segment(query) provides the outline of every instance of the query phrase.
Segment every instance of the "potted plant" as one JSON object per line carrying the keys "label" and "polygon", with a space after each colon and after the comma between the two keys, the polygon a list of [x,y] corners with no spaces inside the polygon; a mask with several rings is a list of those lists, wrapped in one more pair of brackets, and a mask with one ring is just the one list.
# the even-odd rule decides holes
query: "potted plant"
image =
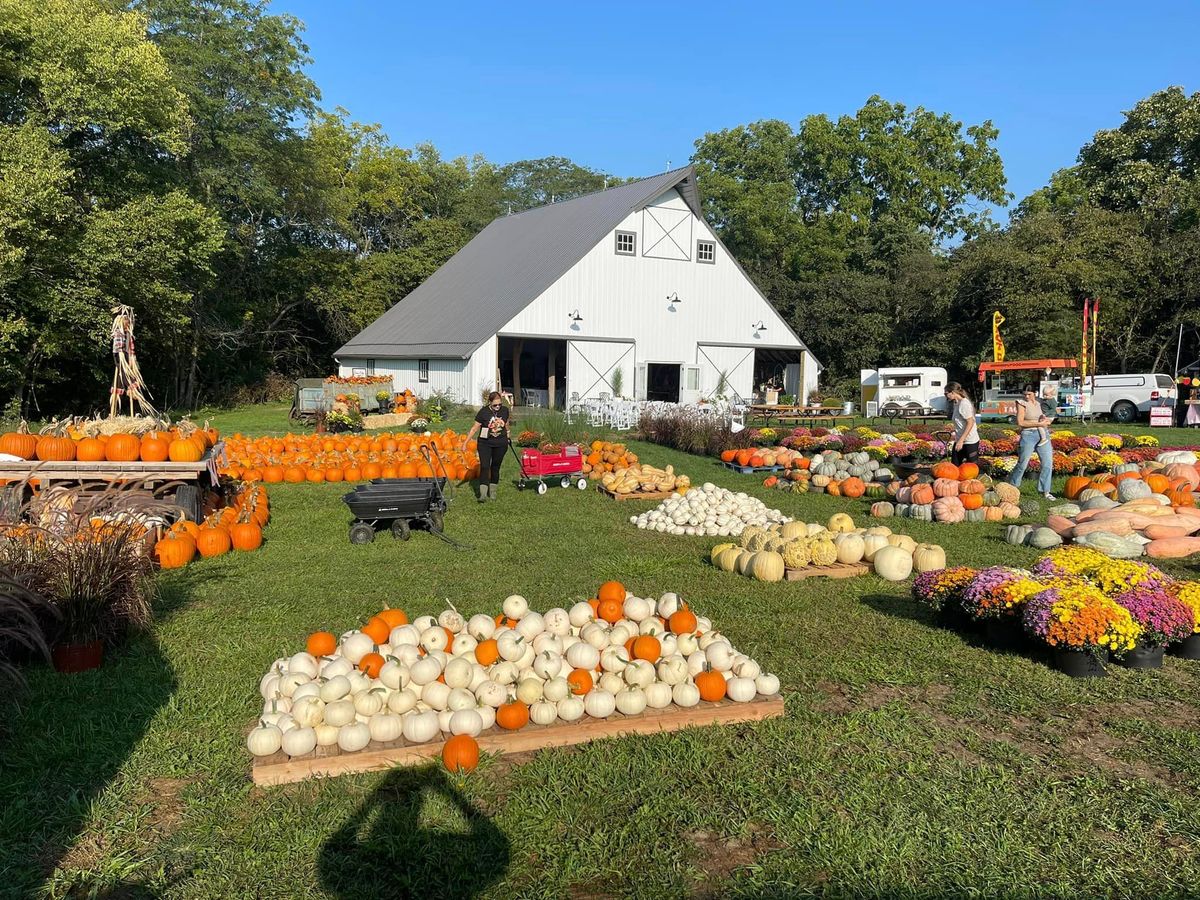
{"label": "potted plant", "polygon": [[1156,669],[1162,666],[1164,650],[1167,645],[1184,640],[1194,632],[1195,616],[1191,607],[1171,594],[1161,581],[1148,579],[1113,596],[1113,600],[1127,611],[1140,629],[1135,646],[1118,657],[1117,662],[1124,667],[1138,669]]}
{"label": "potted plant", "polygon": [[1188,581],[1174,581],[1167,587],[1170,593],[1191,608],[1196,623],[1191,634],[1179,641],[1168,646],[1168,652],[1175,656],[1187,659],[1200,659],[1200,582]]}
{"label": "potted plant", "polygon": [[1022,622],[1027,633],[1052,649],[1054,668],[1071,677],[1102,677],[1106,675],[1105,662],[1113,655],[1125,654],[1135,646],[1139,629],[1127,610],[1116,603],[1095,586],[1083,581],[1067,582],[1038,592],[1025,603],[1022,613]]}
{"label": "potted plant", "polygon": [[962,604],[967,614],[983,627],[985,640],[997,649],[1016,649],[1024,643],[1021,622],[1022,604],[1032,596],[1043,590],[1044,586],[1026,570],[1000,566],[982,569],[963,591]]}
{"label": "potted plant", "polygon": [[376,393],[375,397],[377,401],[380,413],[385,414],[390,412],[392,408],[392,396],[390,392],[386,390],[381,390]]}

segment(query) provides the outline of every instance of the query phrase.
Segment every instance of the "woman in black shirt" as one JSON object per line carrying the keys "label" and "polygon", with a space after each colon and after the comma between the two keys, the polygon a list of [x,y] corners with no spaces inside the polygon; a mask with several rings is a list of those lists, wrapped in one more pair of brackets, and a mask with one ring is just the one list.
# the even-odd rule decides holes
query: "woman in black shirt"
{"label": "woman in black shirt", "polygon": [[479,502],[485,502],[489,499],[496,499],[501,466],[507,449],[510,412],[499,392],[491,392],[486,405],[480,409],[470,430],[464,441],[464,445],[478,434],[477,450],[480,464],[479,483]]}

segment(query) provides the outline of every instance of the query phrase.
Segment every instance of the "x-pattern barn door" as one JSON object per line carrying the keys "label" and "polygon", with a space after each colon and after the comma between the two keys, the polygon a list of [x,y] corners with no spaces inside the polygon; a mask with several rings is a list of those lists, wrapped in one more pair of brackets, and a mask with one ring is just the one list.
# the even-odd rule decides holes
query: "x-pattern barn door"
{"label": "x-pattern barn door", "polygon": [[[738,380],[739,370],[747,363],[753,368],[754,349],[734,348],[721,348],[722,352],[738,354],[733,360],[722,357],[720,361],[716,360],[702,346],[698,344],[697,349],[702,362],[712,366],[714,373],[711,390],[707,396],[711,397],[716,394],[717,387],[723,372],[727,381],[726,389],[733,399],[743,403],[747,402],[746,398],[742,397],[733,385]],[[714,348],[710,348],[714,353],[719,352]]]}
{"label": "x-pattern barn door", "polygon": [[688,261],[691,257],[692,235],[692,215],[689,209],[682,210],[665,206],[649,206],[644,209],[643,232],[643,256],[648,257]]}
{"label": "x-pattern barn door", "polygon": [[[571,391],[581,399],[587,398],[601,392],[616,393],[612,384],[612,374],[618,366],[624,366],[627,358],[633,354],[635,345],[631,342],[568,341],[568,379]],[[629,390],[630,385],[627,380],[622,390]],[[631,373],[626,371],[623,376],[627,378]]]}

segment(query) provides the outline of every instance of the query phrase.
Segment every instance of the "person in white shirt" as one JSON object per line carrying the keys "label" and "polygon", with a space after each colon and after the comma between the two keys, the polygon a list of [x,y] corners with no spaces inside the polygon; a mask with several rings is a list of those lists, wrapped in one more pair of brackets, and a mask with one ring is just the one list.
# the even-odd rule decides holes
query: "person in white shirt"
{"label": "person in white shirt", "polygon": [[950,409],[954,432],[951,456],[952,462],[956,465],[966,462],[978,463],[979,453],[979,436],[976,421],[975,409],[961,384],[952,382],[946,386],[944,393]]}

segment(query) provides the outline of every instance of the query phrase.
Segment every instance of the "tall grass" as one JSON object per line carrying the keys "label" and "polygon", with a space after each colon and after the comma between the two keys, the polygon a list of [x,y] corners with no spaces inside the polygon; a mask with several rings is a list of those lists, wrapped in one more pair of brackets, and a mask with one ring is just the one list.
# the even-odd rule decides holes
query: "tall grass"
{"label": "tall grass", "polygon": [[709,415],[703,415],[687,407],[646,409],[639,420],[639,430],[643,439],[675,449],[699,455],[719,456],[725,450],[742,448],[751,446],[750,430],[745,430],[735,433],[727,420]]}

